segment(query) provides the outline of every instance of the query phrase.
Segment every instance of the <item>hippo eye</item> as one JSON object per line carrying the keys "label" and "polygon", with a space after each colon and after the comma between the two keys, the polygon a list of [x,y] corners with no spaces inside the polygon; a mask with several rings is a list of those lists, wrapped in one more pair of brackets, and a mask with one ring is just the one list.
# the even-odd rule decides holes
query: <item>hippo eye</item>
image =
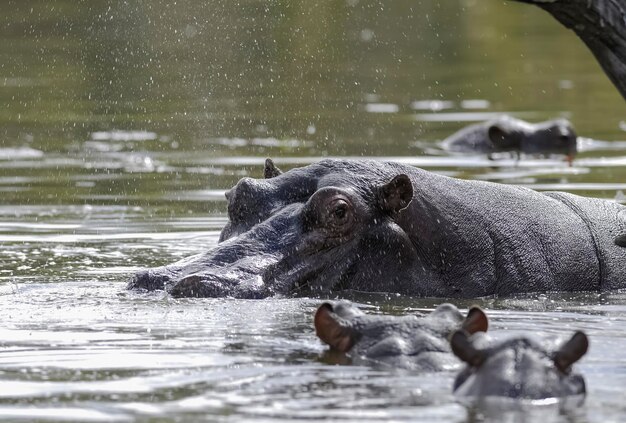
{"label": "hippo eye", "polygon": [[354,202],[350,195],[336,188],[330,187],[326,187],[321,189],[312,196],[304,207],[302,214],[303,231],[310,231],[316,229],[321,230],[324,235],[331,238],[342,237],[346,235],[357,221],[357,210]]}
{"label": "hippo eye", "polygon": [[327,213],[325,221],[325,226],[335,232],[342,233],[349,229],[354,221],[352,206],[345,198],[334,198],[327,203]]}
{"label": "hippo eye", "polygon": [[341,199],[336,199],[331,204],[331,208],[332,220],[333,220],[339,223],[347,219],[349,211],[349,205],[345,200]]}
{"label": "hippo eye", "polygon": [[347,213],[348,209],[348,208],[347,204],[346,204],[342,202],[342,203],[336,206],[333,212],[334,216],[339,220],[340,220],[344,219]]}

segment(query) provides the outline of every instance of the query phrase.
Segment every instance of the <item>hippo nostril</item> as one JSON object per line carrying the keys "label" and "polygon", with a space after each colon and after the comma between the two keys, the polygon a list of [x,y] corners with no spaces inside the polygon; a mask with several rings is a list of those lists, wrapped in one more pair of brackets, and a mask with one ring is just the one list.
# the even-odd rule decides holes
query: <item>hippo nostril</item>
{"label": "hippo nostril", "polygon": [[128,289],[148,289],[147,287],[149,284],[150,279],[150,275],[149,270],[143,270],[136,273],[128,283]]}

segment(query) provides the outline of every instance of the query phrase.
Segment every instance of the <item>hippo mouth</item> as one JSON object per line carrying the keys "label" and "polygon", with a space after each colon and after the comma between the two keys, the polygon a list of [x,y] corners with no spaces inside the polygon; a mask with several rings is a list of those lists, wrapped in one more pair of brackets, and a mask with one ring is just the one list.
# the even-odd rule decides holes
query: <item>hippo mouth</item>
{"label": "hippo mouth", "polygon": [[[346,259],[344,252],[333,249],[325,251],[319,251],[314,254],[285,254],[253,256],[225,264],[207,263],[203,255],[194,257],[205,265],[204,270],[189,274],[183,268],[177,269],[178,263],[160,268],[143,270],[136,273],[129,284],[129,289],[164,290],[174,297],[221,297],[244,298],[262,298],[278,295],[292,295],[309,291],[327,291],[342,288],[343,283],[349,280],[353,263]],[[298,248],[293,248],[290,252],[295,252]]]}
{"label": "hippo mouth", "polygon": [[[348,256],[358,239],[334,244],[327,239],[321,239],[315,234],[302,234],[300,214],[303,204],[291,207],[249,231],[220,243],[213,249],[205,253],[192,256],[170,265],[137,272],[129,283],[129,289],[164,290],[174,297],[208,297],[263,298],[276,295],[289,295],[309,291],[338,289],[350,278],[353,263]],[[290,230],[277,231],[286,227]]]}
{"label": "hippo mouth", "polygon": [[[262,271],[259,265],[263,262],[263,258],[257,257],[258,261],[254,263],[254,267],[243,262],[236,262],[228,264],[207,261],[206,254],[191,257],[194,261],[193,266],[203,263],[205,269],[194,271],[184,266],[190,262],[188,258],[185,263],[175,263],[171,265],[158,268],[143,270],[136,273],[129,284],[130,289],[142,289],[150,291],[157,290],[164,290],[174,297],[229,297],[262,298],[272,294],[267,288],[262,276]],[[253,268],[258,268],[260,272],[255,272]]]}

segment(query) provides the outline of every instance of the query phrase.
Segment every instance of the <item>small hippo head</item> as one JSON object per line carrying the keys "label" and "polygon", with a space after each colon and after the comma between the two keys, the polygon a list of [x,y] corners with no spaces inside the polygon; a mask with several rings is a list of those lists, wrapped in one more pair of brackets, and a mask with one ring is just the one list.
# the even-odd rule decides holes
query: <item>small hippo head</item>
{"label": "small hippo head", "polygon": [[504,151],[509,150],[518,150],[526,154],[565,154],[570,165],[577,152],[577,135],[570,122],[565,119],[558,119],[532,124],[506,116],[490,123],[487,129],[489,137],[496,149]]}
{"label": "small hippo head", "polygon": [[551,398],[560,398],[585,393],[585,384],[582,376],[572,371],[572,365],[586,353],[588,348],[588,338],[583,332],[577,332],[555,351],[548,351],[542,346],[525,337],[513,338],[489,347],[482,348],[476,345],[486,343],[485,337],[475,336],[470,337],[468,333],[459,329],[449,338],[453,353],[468,365],[457,377],[454,384],[454,391],[458,396],[475,398],[498,397],[533,400]]}
{"label": "small hippo head", "polygon": [[353,361],[364,360],[368,362],[406,369],[429,371],[451,368],[459,365],[451,354],[448,338],[453,331],[461,329],[466,333],[485,332],[488,327],[488,319],[479,307],[472,307],[465,318],[453,304],[442,304],[429,314],[424,316],[413,315],[399,316],[367,315],[357,308],[344,301],[336,304],[324,303],[317,310],[314,321],[316,333],[321,340],[330,346],[331,352],[348,353]]}
{"label": "small hippo head", "polygon": [[[129,288],[165,289],[174,297],[215,297],[260,298],[278,294],[289,294],[299,292],[317,292],[357,288],[372,291],[415,292],[415,286],[425,290],[432,289],[426,283],[416,283],[427,279],[421,272],[429,272],[426,266],[418,265],[417,251],[406,232],[396,223],[396,219],[413,199],[412,180],[398,164],[381,165],[372,161],[351,161],[327,160],[283,173],[268,159],[265,164],[264,179],[243,178],[227,193],[229,221],[222,231],[218,245],[209,251],[192,256],[170,265],[137,272],[129,284]],[[384,273],[385,286],[378,284]]]}

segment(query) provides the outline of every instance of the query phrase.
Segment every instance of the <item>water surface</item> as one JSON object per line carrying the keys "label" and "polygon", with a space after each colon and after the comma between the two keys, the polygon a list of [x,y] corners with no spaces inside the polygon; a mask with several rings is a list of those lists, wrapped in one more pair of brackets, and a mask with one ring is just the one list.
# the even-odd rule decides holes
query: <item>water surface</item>
{"label": "water surface", "polygon": [[[129,276],[139,268],[164,264],[214,246],[227,219],[224,192],[243,176],[260,177],[265,157],[271,156],[283,170],[329,157],[368,157],[399,161],[451,176],[521,185],[538,190],[560,190],[626,202],[626,106],[581,42],[548,16],[530,6],[489,1],[304,2],[216,1],[6,1],[0,21],[0,350],[0,419],[11,421],[294,421],[327,419],[347,421],[505,421],[614,422],[626,420],[626,299],[623,293],[534,294],[518,298],[456,301],[461,308],[476,303],[488,310],[496,339],[524,333],[553,343],[582,328],[591,338],[591,350],[578,367],[586,376],[589,395],[581,408],[550,404],[513,411],[468,410],[450,395],[453,373],[421,374],[364,366],[328,365],[312,327],[312,315],[322,298],[277,298],[255,301],[224,299],[173,299],[162,293],[142,294],[124,290]],[[438,149],[438,141],[462,126],[507,112],[532,121],[567,116],[581,135],[579,156],[571,168],[560,157],[489,160],[483,156],[450,155]],[[380,295],[344,294],[372,313],[406,313],[432,310],[442,300]]]}

